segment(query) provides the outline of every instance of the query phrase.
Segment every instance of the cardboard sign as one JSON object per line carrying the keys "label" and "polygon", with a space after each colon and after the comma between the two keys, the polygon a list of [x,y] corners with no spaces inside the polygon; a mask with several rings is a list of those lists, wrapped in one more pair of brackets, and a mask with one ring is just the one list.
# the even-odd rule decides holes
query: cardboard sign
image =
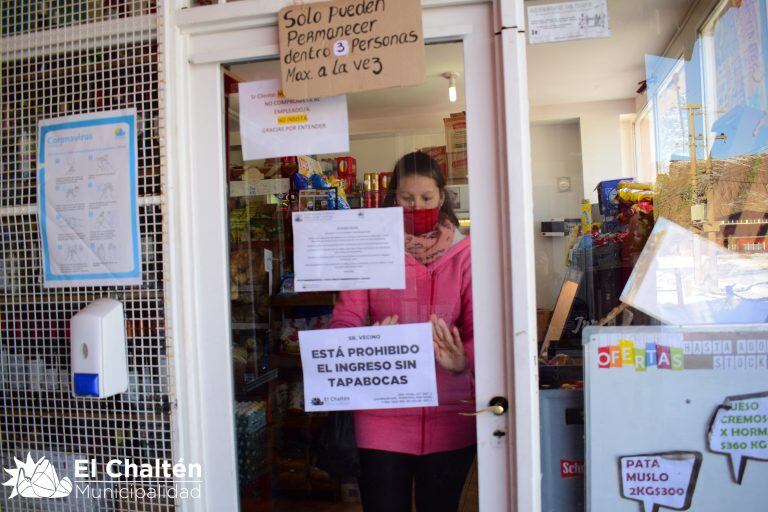
{"label": "cardboard sign", "polygon": [[302,99],[416,84],[425,80],[425,50],[423,37],[421,5],[419,0],[335,0],[337,1],[287,6],[281,10],[278,17],[282,89],[287,98]]}

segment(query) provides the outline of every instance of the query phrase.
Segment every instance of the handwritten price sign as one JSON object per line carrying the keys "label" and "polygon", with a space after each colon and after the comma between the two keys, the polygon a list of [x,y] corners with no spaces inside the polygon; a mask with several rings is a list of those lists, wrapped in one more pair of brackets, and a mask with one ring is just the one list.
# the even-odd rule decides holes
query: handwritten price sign
{"label": "handwritten price sign", "polygon": [[690,506],[702,458],[700,452],[669,452],[665,453],[626,456],[619,459],[622,487],[621,494],[624,498],[641,502],[644,512],[657,512],[660,506],[676,510],[687,510]]}
{"label": "handwritten price sign", "polygon": [[768,460],[768,392],[754,394],[726,397],[725,402],[717,408],[710,424],[708,431],[709,448],[712,452],[725,454],[729,456],[733,478],[737,483],[741,484],[743,479],[748,459],[760,460],[764,461]]}

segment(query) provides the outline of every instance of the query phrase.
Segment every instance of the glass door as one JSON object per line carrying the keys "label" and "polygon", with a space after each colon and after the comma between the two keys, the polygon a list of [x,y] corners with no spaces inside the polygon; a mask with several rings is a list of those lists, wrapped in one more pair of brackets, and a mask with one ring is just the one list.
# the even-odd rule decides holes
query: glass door
{"label": "glass door", "polygon": [[[250,142],[244,133],[239,89],[251,83],[280,78],[276,59],[224,67],[228,152],[230,289],[238,471],[241,510],[361,511],[410,509],[412,501],[419,510],[458,510],[460,506],[477,507],[476,495],[466,491],[476,453],[473,352],[474,348],[470,247],[471,229],[465,85],[463,44],[459,42],[427,45],[427,81],[415,87],[347,94],[351,150],[341,154],[295,154],[251,161],[242,156]],[[299,332],[390,323],[429,322],[435,314],[435,339],[447,345],[435,350],[439,406],[341,413],[306,412]],[[403,207],[406,275],[405,290],[374,289],[357,291],[301,292],[294,279],[296,247],[291,221],[292,213]],[[340,379],[390,378],[390,372],[363,366],[337,373]]]}
{"label": "glass door", "polygon": [[[202,402],[198,435],[217,444],[200,447],[203,459],[232,465],[232,472],[207,474],[207,486],[242,510],[363,510],[411,510],[459,510],[507,508],[509,498],[511,429],[508,331],[502,241],[502,172],[498,157],[492,14],[489,5],[428,9],[423,16],[427,50],[427,79],[422,85],[347,95],[351,151],[341,154],[313,154],[308,151],[254,160],[244,159],[238,90],[244,84],[277,78],[276,29],[269,27],[249,32],[247,52],[239,34],[195,36],[190,45],[190,134],[197,143],[190,148],[192,220],[190,246],[200,273],[193,281],[205,300],[196,304],[197,382]],[[347,417],[305,411],[303,374],[297,333],[378,324],[435,323],[433,352],[438,396],[437,406],[351,412]],[[291,224],[295,213],[402,208],[406,288],[399,290],[368,289],[338,292],[298,292],[295,285],[296,241]],[[342,445],[331,438],[353,424],[357,462],[333,460]],[[220,104],[203,99],[221,97]],[[235,54],[241,61],[228,63]]]}

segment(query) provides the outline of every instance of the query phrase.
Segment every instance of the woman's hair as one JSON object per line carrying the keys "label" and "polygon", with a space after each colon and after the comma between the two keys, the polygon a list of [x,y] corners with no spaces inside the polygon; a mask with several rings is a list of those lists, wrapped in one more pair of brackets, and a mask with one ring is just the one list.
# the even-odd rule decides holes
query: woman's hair
{"label": "woman's hair", "polygon": [[396,195],[400,179],[405,177],[417,175],[431,178],[435,181],[438,188],[443,199],[443,203],[440,209],[441,215],[450,220],[454,225],[458,226],[459,222],[453,210],[451,202],[447,196],[445,179],[444,178],[441,167],[433,158],[422,152],[418,151],[404,155],[396,164],[392,173],[384,200],[383,207],[390,207],[396,205]]}

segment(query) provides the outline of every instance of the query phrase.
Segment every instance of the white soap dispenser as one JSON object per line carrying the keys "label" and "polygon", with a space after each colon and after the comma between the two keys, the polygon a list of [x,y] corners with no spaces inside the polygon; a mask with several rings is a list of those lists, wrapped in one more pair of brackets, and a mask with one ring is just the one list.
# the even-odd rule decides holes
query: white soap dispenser
{"label": "white soap dispenser", "polygon": [[128,367],[124,316],[122,303],[113,299],[103,298],[93,302],[72,317],[70,323],[72,383],[72,391],[75,396],[82,397],[104,398],[124,392],[128,389]]}

